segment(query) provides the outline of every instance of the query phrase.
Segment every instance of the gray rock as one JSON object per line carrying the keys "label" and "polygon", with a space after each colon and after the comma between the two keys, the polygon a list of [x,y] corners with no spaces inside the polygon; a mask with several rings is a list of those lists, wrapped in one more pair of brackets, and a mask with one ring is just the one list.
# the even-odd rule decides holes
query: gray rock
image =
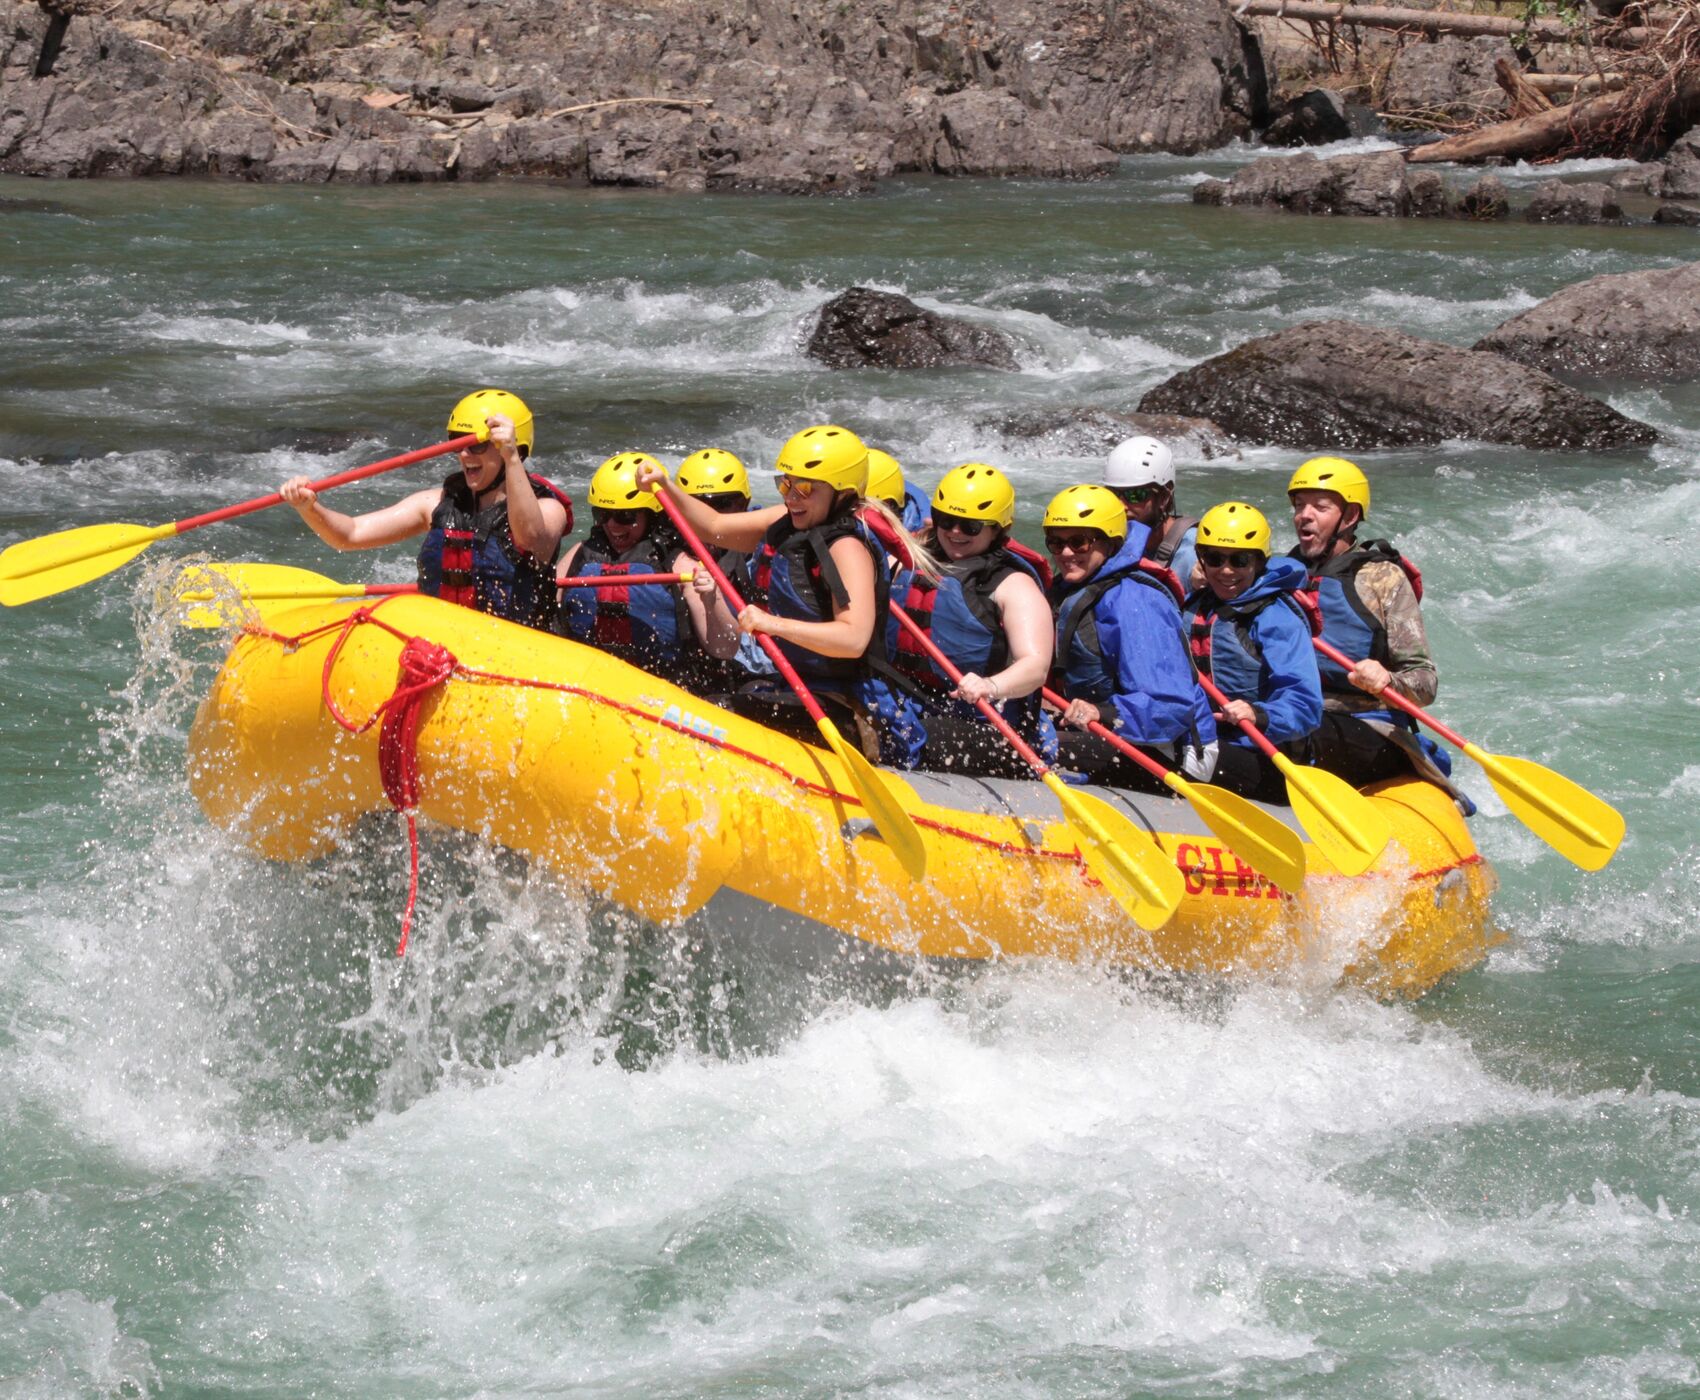
{"label": "gray rock", "polygon": [[1125,413],[1094,407],[1063,407],[984,417],[977,424],[982,430],[996,432],[1009,442],[1022,444],[1024,451],[1067,457],[1101,456],[1132,435],[1148,435],[1159,439],[1178,452],[1207,460],[1241,455],[1230,437],[1216,424],[1206,419],[1161,414]]}
{"label": "gray rock", "polygon": [[1006,93],[971,90],[944,96],[936,105],[938,128],[930,149],[931,169],[943,175],[1020,175],[1065,178],[1096,178],[1112,172],[1119,163],[1119,157],[1106,147],[1071,135]]}
{"label": "gray rock", "polygon": [[1700,126],[1696,126],[1680,137],[1671,147],[1662,164],[1662,174],[1654,192],[1669,198],[1700,198]]}
{"label": "gray rock", "polygon": [[1700,206],[1695,205],[1666,202],[1659,205],[1653,216],[1653,222],[1659,224],[1690,226],[1700,226]]}
{"label": "gray rock", "polygon": [[1613,173],[1608,182],[1613,189],[1621,193],[1656,194],[1664,173],[1664,167],[1657,163],[1639,163]]}
{"label": "gray rock", "polygon": [[977,366],[1008,370],[1017,369],[1013,343],[1000,332],[922,309],[905,296],[854,286],[822,307],[805,351],[812,357],[836,369],[866,367],[910,369],[952,366]]}
{"label": "gray rock", "polygon": [[1138,410],[1209,417],[1240,441],[1342,451],[1429,444],[1455,437],[1539,448],[1615,448],[1649,445],[1658,433],[1540,371],[1480,350],[1463,350],[1403,333],[1344,321],[1311,322],[1253,340],[1180,373],[1144,395]]}
{"label": "gray rock", "polygon": [[1623,221],[1624,216],[1615,191],[1607,184],[1595,182],[1568,183],[1555,179],[1543,182],[1537,189],[1525,211],[1525,219],[1532,223],[1543,222],[1573,224],[1593,224]]}
{"label": "gray rock", "polygon": [[[50,18],[38,0],[0,0],[0,172],[56,175],[218,173],[261,179],[387,180],[533,174],[616,185],[856,193],[896,170],[1087,177],[1113,168],[1113,152],[1209,150],[1266,122],[1268,70],[1261,48],[1221,0],[1122,0],[1106,7],[1069,0],[870,0],[850,7],[834,0],[715,6],[678,0],[642,7],[605,0],[408,0],[328,6],[321,0],[145,0],[94,7],[71,22],[51,77],[32,76]],[[408,94],[407,109],[374,113],[358,100],[368,90]],[[670,110],[649,99],[706,99],[711,105]],[[433,116],[483,117],[444,125]]]}
{"label": "gray rock", "polygon": [[1344,140],[1384,134],[1385,128],[1372,109],[1349,101],[1330,89],[1318,88],[1305,92],[1287,104],[1274,118],[1263,134],[1264,143],[1274,146],[1322,145]]}
{"label": "gray rock", "polygon": [[1700,378],[1700,261],[1667,268],[1598,276],[1565,288],[1533,308],[1513,316],[1478,341],[1476,347],[1565,378],[1588,380],[1608,379],[1650,383],[1689,381]]}
{"label": "gray rock", "polygon": [[1459,198],[1458,211],[1461,217],[1482,221],[1500,220],[1509,217],[1509,199],[1506,187],[1500,178],[1491,174],[1484,175]]}
{"label": "gray rock", "polygon": [[1497,119],[1507,114],[1507,101],[1495,78],[1494,63],[1501,57],[1516,64],[1516,55],[1504,39],[1490,37],[1473,39],[1450,36],[1427,42],[1412,43],[1400,48],[1394,56],[1383,91],[1382,111],[1390,115],[1406,115],[1463,120],[1476,118]]}
{"label": "gray rock", "polygon": [[1435,171],[1409,167],[1399,150],[1362,155],[1347,155],[1321,159],[1308,153],[1287,157],[1267,157],[1241,169],[1226,181],[1210,181],[1194,187],[1193,200],[1202,204],[1270,206],[1304,214],[1375,216],[1443,216],[1450,211],[1450,196],[1441,177]]}

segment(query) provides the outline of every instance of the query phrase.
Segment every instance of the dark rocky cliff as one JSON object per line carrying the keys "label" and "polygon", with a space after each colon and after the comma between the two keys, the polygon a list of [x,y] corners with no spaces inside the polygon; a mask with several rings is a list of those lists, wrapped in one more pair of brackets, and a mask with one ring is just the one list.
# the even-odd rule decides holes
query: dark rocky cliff
{"label": "dark rocky cliff", "polygon": [[1091,177],[1112,167],[1117,151],[1208,149],[1246,131],[1265,115],[1267,80],[1258,46],[1221,0],[956,0],[955,4],[889,0],[656,0],[639,5],[590,0],[135,0],[73,16],[48,74],[37,76],[53,16],[36,0],[0,0],[0,171],[57,176],[214,174],[264,180],[365,182],[532,175],[589,183],[816,192],[854,192],[895,171]]}

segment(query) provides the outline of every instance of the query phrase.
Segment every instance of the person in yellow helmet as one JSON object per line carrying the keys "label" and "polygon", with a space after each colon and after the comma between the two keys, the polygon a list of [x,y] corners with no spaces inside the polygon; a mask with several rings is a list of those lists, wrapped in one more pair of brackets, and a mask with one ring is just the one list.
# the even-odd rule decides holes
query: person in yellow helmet
{"label": "person in yellow helmet", "polygon": [[1180,765],[1188,776],[1207,781],[1216,764],[1217,734],[1210,706],[1190,666],[1182,630],[1178,589],[1169,570],[1140,557],[1146,534],[1140,529],[1131,530],[1123,503],[1107,487],[1091,485],[1070,487],[1052,499],[1042,520],[1055,574],[1050,598],[1057,615],[1055,662],[1066,704],[1059,733],[1059,766],[1083,772],[1094,781],[1146,791],[1164,790],[1104,739],[1082,731],[1098,722],[1169,766]]}
{"label": "person in yellow helmet", "polygon": [[[721,514],[682,490],[657,465],[641,467],[636,480],[644,489],[665,492],[707,546],[749,552],[752,597],[737,619],[743,631],[771,636],[817,696],[842,704],[854,713],[864,744],[884,762],[911,767],[921,751],[912,704],[891,681],[884,622],[890,583],[889,548],[900,548],[925,568],[931,561],[883,504],[867,501],[868,449],[850,429],[830,424],[807,428],[789,438],[777,455],[775,479],[782,504],[738,514]],[[789,693],[770,682],[754,681],[741,693],[739,709],[810,736],[814,730]],[[876,511],[881,536],[867,523]]]}
{"label": "person in yellow helmet", "polygon": [[880,449],[869,448],[869,484],[866,495],[887,505],[910,532],[918,536],[922,535],[928,514],[925,501],[908,486],[903,468],[896,458]]}
{"label": "person in yellow helmet", "polygon": [[1343,458],[1325,456],[1306,460],[1293,474],[1287,487],[1298,542],[1290,554],[1303,563],[1320,608],[1323,639],[1357,662],[1348,672],[1324,658],[1319,665],[1326,713],[1314,739],[1315,763],[1360,786],[1415,770],[1442,783],[1450,771],[1450,753],[1415,732],[1414,722],[1377,699],[1388,686],[1422,707],[1434,703],[1439,682],[1421,614],[1421,575],[1388,540],[1358,540],[1371,506],[1370,482],[1358,466]]}
{"label": "person in yellow helmet", "polygon": [[998,467],[975,462],[953,468],[933,493],[927,543],[942,559],[939,579],[913,575],[901,606],[963,675],[959,684],[952,681],[907,629],[899,627],[894,638],[894,664],[921,690],[926,737],[922,767],[979,776],[1028,776],[1026,764],[974,706],[981,699],[997,706],[1011,726],[1047,759],[1055,758],[1056,733],[1037,696],[1050,670],[1054,640],[1052,617],[1037,567],[1009,547],[1016,506],[1014,485]]}
{"label": "person in yellow helmet", "polygon": [[573,525],[570,499],[543,477],[529,473],[526,466],[534,441],[533,415],[521,398],[504,390],[486,389],[467,395],[453,407],[447,430],[455,436],[478,433],[481,442],[459,452],[460,468],[438,486],[421,490],[378,510],[351,516],[322,505],[305,475],[283,482],[279,492],[321,540],[340,551],[376,548],[424,534],[417,567],[421,591],[526,625],[546,628],[552,620],[556,590],[554,564],[561,540]]}
{"label": "person in yellow helmet", "polygon": [[1249,503],[1233,501],[1214,506],[1199,520],[1196,558],[1205,583],[1188,597],[1183,609],[1194,663],[1228,698],[1218,717],[1224,737],[1213,782],[1246,796],[1280,804],[1286,801],[1285,779],[1237,725],[1248,721],[1297,762],[1309,762],[1311,735],[1321,721],[1323,704],[1309,613],[1297,596],[1308,576],[1301,562],[1286,556],[1271,558],[1272,534],[1268,520]]}
{"label": "person in yellow helmet", "polygon": [[[685,551],[653,493],[636,486],[638,467],[660,465],[649,455],[630,451],[608,458],[593,475],[588,494],[593,522],[588,538],[570,549],[564,561],[564,577],[607,579],[610,586],[562,588],[557,631],[691,688],[712,670],[707,660],[730,660],[738,651],[739,632],[710,575]],[[693,572],[691,583],[621,585],[622,575]]]}

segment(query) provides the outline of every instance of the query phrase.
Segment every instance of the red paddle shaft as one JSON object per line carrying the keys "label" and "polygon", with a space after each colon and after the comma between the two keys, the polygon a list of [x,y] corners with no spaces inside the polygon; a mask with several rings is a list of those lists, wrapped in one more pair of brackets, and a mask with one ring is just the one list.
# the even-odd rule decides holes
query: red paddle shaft
{"label": "red paddle shaft", "polygon": [[[1172,776],[1167,769],[1101,723],[1092,721],[1087,727],[1089,732],[1105,740],[1161,782]],[[1041,690],[1042,697],[1060,710],[1066,710],[1069,702],[1057,692],[1047,687]]]}
{"label": "red paddle shaft", "polygon": [[[1278,752],[1275,745],[1250,721],[1238,721],[1238,726],[1266,756],[1273,758]],[[1210,676],[1200,671],[1198,677],[1201,684],[1212,701],[1220,708],[1228,703],[1228,698],[1216,685]]]}
{"label": "red paddle shaft", "polygon": [[[701,565],[706,569],[734,610],[740,613],[745,605],[735,588],[666,492],[665,485],[660,485],[656,492],[657,499],[688,547]],[[818,724],[827,722],[824,711],[793,666],[770,636],[758,632],[753,634],[760,645],[798,697],[811,719]]]}
{"label": "red paddle shaft", "polygon": [[[988,719],[1026,762],[1041,776],[1050,771],[1049,766],[1016,732],[989,701],[982,699],[973,703],[983,716]],[[890,611],[930,657],[951,680],[960,685],[964,675],[940,650],[927,634],[897,602],[889,601]]]}
{"label": "red paddle shaft", "polygon": [[[476,435],[465,435],[439,444],[373,463],[309,483],[310,488],[316,492],[326,490],[452,452],[477,445],[480,440]],[[280,493],[272,493],[262,497],[177,521],[173,528],[179,533],[227,520],[280,504],[284,500]]]}
{"label": "red paddle shaft", "polygon": [[[1469,741],[1432,716],[1428,712],[1397,692],[1389,684],[1375,698],[1407,714],[1426,725],[1448,742],[1462,749]],[[1357,664],[1336,648],[1319,638],[1313,638],[1313,646],[1318,652],[1349,672]]]}

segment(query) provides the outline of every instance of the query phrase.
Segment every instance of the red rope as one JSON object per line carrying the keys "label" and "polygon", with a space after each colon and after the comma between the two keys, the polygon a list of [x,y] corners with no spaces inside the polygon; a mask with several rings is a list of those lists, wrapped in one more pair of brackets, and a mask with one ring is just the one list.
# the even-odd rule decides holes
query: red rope
{"label": "red rope", "polygon": [[[803,776],[770,757],[612,697],[574,685],[523,678],[462,666],[447,649],[422,637],[405,633],[375,615],[378,608],[402,595],[392,595],[358,608],[345,617],[292,636],[262,627],[249,627],[249,634],[276,642],[291,651],[326,634],[337,633],[321,670],[321,696],[334,721],[350,734],[364,733],[381,720],[379,748],[380,773],[387,798],[407,818],[411,864],[409,892],[397,954],[405,952],[416,900],[418,875],[418,852],[415,813],[420,792],[416,748],[420,706],[429,692],[453,678],[476,684],[508,685],[566,694],[619,711],[737,756],[780,775],[801,790],[845,804],[861,805],[859,797]],[[355,629],[366,624],[378,627],[403,643],[397,688],[365,721],[357,723],[339,709],[332,694],[332,673],[343,648]],[[1006,855],[1084,864],[1077,852],[1039,849],[971,831],[918,813],[913,818],[918,825]],[[1482,859],[1474,854],[1455,865],[1412,875],[1413,879],[1428,878]]]}

